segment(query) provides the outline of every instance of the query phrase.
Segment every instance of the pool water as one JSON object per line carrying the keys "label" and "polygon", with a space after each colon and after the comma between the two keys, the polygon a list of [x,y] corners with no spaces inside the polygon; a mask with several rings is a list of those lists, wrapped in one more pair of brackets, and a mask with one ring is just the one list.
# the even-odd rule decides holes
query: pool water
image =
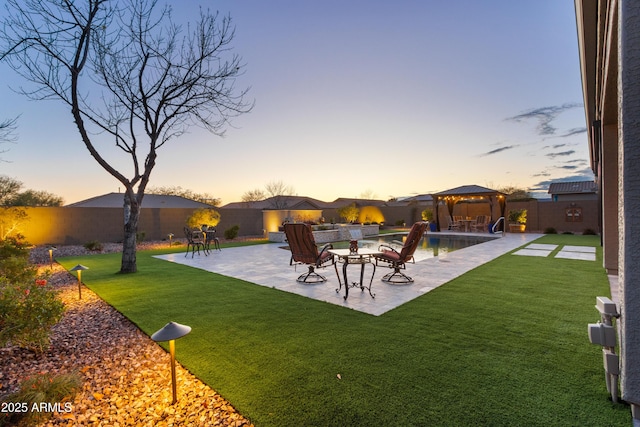
{"label": "pool water", "polygon": [[[487,242],[495,239],[498,237],[459,235],[439,235],[427,234],[421,240],[414,255],[416,261],[439,256],[460,249]],[[402,247],[404,239],[408,233],[395,233],[368,237],[358,242],[360,247],[365,247],[373,249],[377,249],[382,244],[388,245],[398,250]],[[348,242],[338,242],[332,244],[336,248],[348,248]]]}

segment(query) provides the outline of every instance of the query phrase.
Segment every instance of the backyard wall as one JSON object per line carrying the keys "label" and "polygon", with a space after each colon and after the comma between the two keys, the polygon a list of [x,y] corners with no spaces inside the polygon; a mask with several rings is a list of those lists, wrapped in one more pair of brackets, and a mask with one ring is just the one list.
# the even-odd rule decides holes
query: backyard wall
{"label": "backyard wall", "polygon": [[[118,242],[122,240],[124,223],[122,208],[38,207],[36,208],[25,208],[28,218],[20,223],[18,230],[29,243],[37,245],[48,244],[83,244],[91,241],[106,242]],[[139,233],[144,233],[144,240],[164,240],[170,232],[177,238],[184,237],[183,229],[186,220],[195,209],[187,208],[142,208],[138,227]],[[248,209],[217,209],[223,217],[217,227],[220,235],[228,228],[234,225],[239,225],[239,236],[263,235],[262,222],[262,212]]]}
{"label": "backyard wall", "polygon": [[[123,232],[123,208],[38,207],[25,209],[29,217],[20,223],[18,231],[25,236],[28,242],[38,245],[49,244],[83,244],[91,241],[108,242],[118,242],[122,240]],[[560,232],[582,233],[586,228],[598,232],[598,201],[533,201],[529,202],[510,202],[505,210],[525,208],[528,212],[527,231],[540,232],[551,226]],[[185,220],[195,210],[188,208],[142,208],[138,231],[144,234],[145,240],[164,240],[172,232],[176,238],[182,238]],[[219,235],[223,236],[224,231],[234,225],[239,225],[239,236],[267,236],[265,218],[272,218],[265,211],[245,208],[231,209],[219,208],[222,219],[217,227]],[[393,225],[398,221],[404,221],[408,227],[414,222],[421,220],[421,213],[425,206],[407,206],[403,207],[380,207],[385,219],[385,224]],[[488,214],[489,207],[488,203],[458,203],[454,209],[454,215],[473,216]],[[335,209],[328,209],[321,212],[326,222],[342,222]],[[441,205],[439,210],[441,229],[447,229],[447,208]],[[579,209],[582,214],[579,221],[569,221],[566,214],[568,209]],[[500,209],[494,205],[493,219],[498,218]],[[276,215],[278,222],[280,217]]]}

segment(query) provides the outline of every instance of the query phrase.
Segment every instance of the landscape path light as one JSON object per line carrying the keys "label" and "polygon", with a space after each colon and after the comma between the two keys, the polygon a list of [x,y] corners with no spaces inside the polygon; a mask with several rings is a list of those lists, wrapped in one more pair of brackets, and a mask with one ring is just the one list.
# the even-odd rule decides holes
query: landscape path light
{"label": "landscape path light", "polygon": [[180,324],[176,322],[170,322],[159,330],[154,333],[151,337],[151,339],[157,342],[169,341],[170,348],[171,364],[172,386],[172,390],[173,396],[172,405],[177,402],[176,370],[175,365],[175,340],[184,336],[191,332],[191,327],[189,326]]}
{"label": "landscape path light", "polygon": [[88,270],[89,268],[83,265],[79,264],[78,264],[69,271],[77,271],[78,283],[79,299],[83,298],[82,297],[81,290],[82,279],[81,278],[81,272],[84,270]]}
{"label": "landscape path light", "polygon": [[173,233],[169,233],[168,235],[170,248],[172,245],[172,239],[174,236],[174,234]]}
{"label": "landscape path light", "polygon": [[48,251],[50,259],[50,268],[52,271],[53,257],[53,251],[58,249],[54,246],[50,246],[48,249]]}

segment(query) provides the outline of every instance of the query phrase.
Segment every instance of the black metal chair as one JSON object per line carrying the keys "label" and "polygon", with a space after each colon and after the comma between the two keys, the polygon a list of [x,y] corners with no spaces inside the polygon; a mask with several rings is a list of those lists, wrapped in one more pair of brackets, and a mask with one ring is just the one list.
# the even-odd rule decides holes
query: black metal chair
{"label": "black metal chair", "polygon": [[201,248],[206,255],[204,238],[202,232],[198,230],[192,230],[187,227],[184,227],[184,231],[187,242],[187,250],[185,254],[185,258],[188,254],[191,247],[192,254],[192,259],[194,256],[197,249],[198,253],[199,255]]}
{"label": "black metal chair", "polygon": [[216,236],[216,229],[212,227],[208,227],[204,232],[205,236],[204,247],[205,252],[209,252],[212,244],[215,250],[221,251],[220,243],[218,238]]}

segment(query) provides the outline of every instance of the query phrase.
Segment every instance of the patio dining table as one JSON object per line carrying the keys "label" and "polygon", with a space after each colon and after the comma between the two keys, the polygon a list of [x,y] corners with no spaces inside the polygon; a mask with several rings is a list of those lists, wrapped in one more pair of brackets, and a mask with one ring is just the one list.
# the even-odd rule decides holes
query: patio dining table
{"label": "patio dining table", "polygon": [[[344,299],[348,299],[349,288],[359,287],[363,291],[367,289],[371,297],[375,299],[375,294],[372,293],[371,288],[376,269],[376,265],[372,261],[374,256],[380,253],[379,251],[368,248],[359,248],[357,252],[353,252],[349,249],[331,249],[327,251],[337,257],[342,265],[342,273],[345,289],[345,294]],[[347,272],[347,267],[350,265],[360,265],[360,281],[349,283]],[[367,287],[364,283],[364,275],[365,265],[371,265],[373,270]],[[341,280],[336,268],[339,283],[340,287],[335,290],[339,293],[342,288],[343,284]]]}
{"label": "patio dining table", "polygon": [[472,224],[476,222],[476,220],[474,219],[461,219],[460,222],[462,222],[464,226],[464,230],[465,232],[469,232]]}

